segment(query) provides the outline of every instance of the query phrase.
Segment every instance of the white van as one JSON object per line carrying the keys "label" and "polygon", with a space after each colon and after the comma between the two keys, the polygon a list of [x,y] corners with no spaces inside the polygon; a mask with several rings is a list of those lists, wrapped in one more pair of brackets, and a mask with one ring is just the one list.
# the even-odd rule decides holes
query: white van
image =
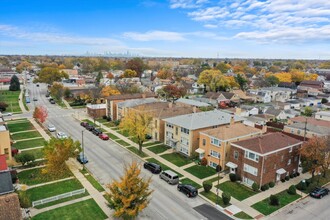
{"label": "white van", "polygon": [[174,172],[170,170],[168,170],[161,172],[161,174],[159,175],[160,179],[162,179],[169,183],[170,184],[178,184],[179,182],[179,176]]}

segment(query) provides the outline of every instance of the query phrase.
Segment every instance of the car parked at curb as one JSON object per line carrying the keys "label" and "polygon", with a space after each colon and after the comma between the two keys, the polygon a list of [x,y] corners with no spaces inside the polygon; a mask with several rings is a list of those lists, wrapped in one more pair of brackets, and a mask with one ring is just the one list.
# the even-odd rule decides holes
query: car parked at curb
{"label": "car parked at curb", "polygon": [[92,130],[92,133],[97,136],[98,136],[103,133],[100,129],[96,129],[96,128]]}
{"label": "car parked at curb", "polygon": [[161,166],[155,163],[149,162],[145,162],[143,166],[144,166],[144,168],[148,170],[152,173],[157,174],[159,174],[162,170]]}
{"label": "car parked at curb", "polygon": [[90,124],[87,122],[81,122],[80,125],[84,127],[85,127]]}
{"label": "car parked at curb", "polygon": [[52,99],[50,102],[51,104],[55,104],[56,102]]}
{"label": "car parked at curb", "polygon": [[92,125],[88,124],[85,128],[90,131],[94,130],[96,128]]}
{"label": "car parked at curb", "polygon": [[99,135],[99,138],[103,140],[109,140],[109,136],[106,134],[103,133]]}
{"label": "car parked at curb", "polygon": [[47,129],[51,132],[52,132],[56,131],[56,127],[52,124],[48,124],[47,127]]}
{"label": "car parked at curb", "polygon": [[79,163],[84,164],[88,163],[88,160],[86,155],[84,153],[84,156],[82,152],[77,155],[77,159]]}
{"label": "car parked at curb", "polygon": [[170,170],[166,170],[166,171],[161,172],[159,176],[161,180],[162,179],[164,180],[168,183],[174,185],[179,183],[179,176],[174,172]]}
{"label": "car parked at curb", "polygon": [[196,197],[198,194],[198,190],[196,188],[189,184],[178,184],[177,188],[178,190],[179,191],[185,194],[188,198],[192,197]]}
{"label": "car parked at curb", "polygon": [[320,187],[316,187],[309,195],[312,197],[321,199],[323,197],[329,194],[329,190],[328,188]]}
{"label": "car parked at curb", "polygon": [[63,132],[58,132],[56,136],[58,137],[56,138],[63,139],[68,138],[68,136]]}

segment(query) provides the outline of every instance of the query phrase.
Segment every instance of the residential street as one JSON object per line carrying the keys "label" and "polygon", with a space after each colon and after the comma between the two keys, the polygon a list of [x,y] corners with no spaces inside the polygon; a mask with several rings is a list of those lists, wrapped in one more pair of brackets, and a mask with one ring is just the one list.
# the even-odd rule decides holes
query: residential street
{"label": "residential street", "polygon": [[[90,132],[81,127],[79,121],[73,118],[71,114],[77,114],[78,110],[65,110],[60,108],[56,105],[51,105],[45,96],[46,90],[46,86],[40,83],[40,87],[36,87],[35,84],[30,84],[28,88],[31,92],[30,98],[37,97],[38,101],[35,103],[31,103],[29,107],[40,105],[45,105],[48,109],[48,122],[54,124],[58,131],[62,131],[66,133],[74,139],[81,141],[82,135],[82,131],[84,131],[84,144],[85,152],[90,162],[86,166],[99,181],[102,184],[106,184],[110,182],[114,179],[118,179],[122,174],[124,164],[135,160],[142,162],[140,159],[115,143],[111,141],[103,141],[101,140]],[[190,199],[183,194],[177,192],[176,186],[169,185],[162,180],[159,179],[158,175],[153,176],[151,187],[154,191],[150,204],[147,209],[143,211],[139,217],[143,219],[208,219],[201,215],[192,208],[203,204],[206,202],[198,197]],[[143,174],[148,177],[153,175],[149,172],[142,170]]]}

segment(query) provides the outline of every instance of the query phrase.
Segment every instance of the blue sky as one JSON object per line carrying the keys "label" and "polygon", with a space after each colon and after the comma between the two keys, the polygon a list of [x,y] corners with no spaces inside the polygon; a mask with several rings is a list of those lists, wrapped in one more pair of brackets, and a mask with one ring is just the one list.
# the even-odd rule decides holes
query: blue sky
{"label": "blue sky", "polygon": [[263,58],[330,59],[330,0],[162,0],[158,1],[146,0],[46,0],[1,0],[0,7],[0,54],[63,55],[79,55],[84,54],[88,51],[92,53],[103,53],[107,51],[115,53],[123,53],[127,51],[144,56],[201,57],[217,58]]}

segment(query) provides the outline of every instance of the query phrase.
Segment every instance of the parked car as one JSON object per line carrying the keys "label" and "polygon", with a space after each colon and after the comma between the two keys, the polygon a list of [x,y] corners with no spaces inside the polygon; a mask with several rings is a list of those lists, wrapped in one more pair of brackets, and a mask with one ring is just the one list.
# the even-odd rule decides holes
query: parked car
{"label": "parked car", "polygon": [[52,104],[55,104],[55,101],[53,99],[49,102]]}
{"label": "parked car", "polygon": [[159,174],[162,170],[161,166],[155,163],[149,162],[145,162],[143,166],[144,166],[144,168],[155,174]]}
{"label": "parked car", "polygon": [[35,97],[34,96],[33,101],[37,101],[39,100]]}
{"label": "parked car", "polygon": [[152,137],[150,134],[146,134],[145,137],[145,139],[149,140],[153,138]]}
{"label": "parked car", "polygon": [[5,116],[12,116],[14,114],[9,112],[7,113],[1,113],[0,111],[0,115]]}
{"label": "parked car", "polygon": [[49,92],[48,94],[47,92],[45,96],[48,98],[50,96]]}
{"label": "parked car", "polygon": [[85,127],[85,128],[90,131],[94,130],[95,128],[95,127],[89,124]]}
{"label": "parked car", "polygon": [[48,124],[47,127],[47,129],[51,132],[52,132],[56,131],[56,127],[53,125],[52,124]]}
{"label": "parked car", "polygon": [[99,133],[99,138],[103,140],[109,140],[109,136],[106,134],[102,134],[104,133],[100,134]]}
{"label": "parked car", "polygon": [[189,184],[178,184],[177,188],[178,190],[179,191],[185,194],[188,198],[190,197],[194,197],[198,195],[198,192],[196,188]]}
{"label": "parked car", "polygon": [[92,132],[93,134],[98,136],[103,133],[100,129],[96,129],[96,128],[92,130]]}
{"label": "parked car", "polygon": [[57,138],[62,139],[68,138],[68,136],[63,132],[58,132],[57,134]]}
{"label": "parked car", "polygon": [[174,172],[170,170],[166,170],[166,171],[161,172],[159,176],[160,178],[161,179],[162,179],[169,183],[170,184],[174,184],[172,185],[179,183],[179,176]]}
{"label": "parked car", "polygon": [[85,126],[90,125],[86,122],[81,122],[80,125],[84,127],[87,127]]}
{"label": "parked car", "polygon": [[310,196],[316,198],[320,198],[320,199],[324,196],[328,195],[329,193],[329,189],[327,188],[320,187],[316,187],[311,193],[310,191]]}
{"label": "parked car", "polygon": [[82,152],[77,155],[77,159],[81,164],[85,164],[88,163],[88,160],[86,155],[84,153],[84,156]]}
{"label": "parked car", "polygon": [[37,87],[39,87],[39,84],[36,84]]}

